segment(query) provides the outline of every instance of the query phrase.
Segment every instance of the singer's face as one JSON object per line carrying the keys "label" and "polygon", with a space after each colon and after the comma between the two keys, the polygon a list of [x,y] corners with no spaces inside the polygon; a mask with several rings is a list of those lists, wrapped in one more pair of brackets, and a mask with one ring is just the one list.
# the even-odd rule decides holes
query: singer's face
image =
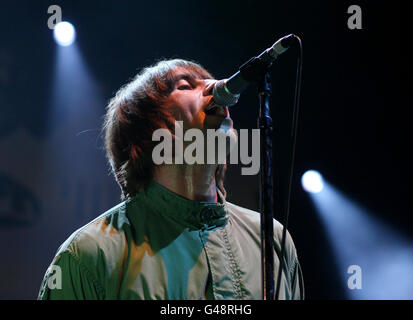
{"label": "singer's face", "polygon": [[227,107],[218,106],[207,111],[206,109],[213,101],[212,92],[213,86],[217,80],[211,79],[201,79],[196,77],[190,72],[183,68],[179,67],[174,72],[174,87],[165,104],[165,105],[175,117],[176,121],[183,121],[184,125],[184,130],[192,128],[196,128],[205,131],[208,129],[217,129],[221,128],[225,130],[232,130],[233,124]]}

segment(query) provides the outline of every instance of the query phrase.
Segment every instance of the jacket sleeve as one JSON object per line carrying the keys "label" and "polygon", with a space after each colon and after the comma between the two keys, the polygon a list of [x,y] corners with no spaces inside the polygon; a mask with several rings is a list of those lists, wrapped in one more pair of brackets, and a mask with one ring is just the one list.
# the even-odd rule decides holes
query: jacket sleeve
{"label": "jacket sleeve", "polygon": [[304,285],[303,276],[300,264],[298,260],[299,259],[295,259],[295,264],[293,265],[291,277],[291,289],[292,287],[291,298],[293,300],[304,300],[305,296]]}
{"label": "jacket sleeve", "polygon": [[41,285],[38,297],[39,300],[95,300],[104,298],[104,289],[88,270],[86,266],[77,258],[68,251],[64,251],[54,260],[47,270]]}
{"label": "jacket sleeve", "polygon": [[[287,284],[288,290],[286,290],[284,298],[290,300],[304,300],[305,296],[304,287],[304,283],[302,270],[299,262],[296,248],[293,240],[289,231],[287,231],[286,234],[285,247],[284,266],[285,270],[288,275],[287,280]],[[279,260],[281,256],[281,250],[282,226],[278,224],[278,227],[275,231],[275,237],[280,240],[274,242],[275,251]],[[280,290],[280,298],[282,296]]]}

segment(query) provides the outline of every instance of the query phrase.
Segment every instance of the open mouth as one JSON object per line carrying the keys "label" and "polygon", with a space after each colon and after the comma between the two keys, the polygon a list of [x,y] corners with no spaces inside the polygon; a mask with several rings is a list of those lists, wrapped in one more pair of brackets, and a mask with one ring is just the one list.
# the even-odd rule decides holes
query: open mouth
{"label": "open mouth", "polygon": [[212,104],[212,106],[208,106],[206,110],[204,110],[205,114],[208,115],[219,116],[226,117],[227,115],[227,108],[216,104]]}

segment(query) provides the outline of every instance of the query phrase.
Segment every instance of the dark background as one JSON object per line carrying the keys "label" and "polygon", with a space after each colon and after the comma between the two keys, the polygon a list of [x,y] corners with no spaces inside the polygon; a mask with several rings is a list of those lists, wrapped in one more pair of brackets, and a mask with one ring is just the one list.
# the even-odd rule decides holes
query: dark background
{"label": "dark background", "polygon": [[[285,34],[295,33],[303,40],[304,61],[300,116],[289,228],[297,248],[305,279],[307,299],[346,299],[345,289],[338,276],[329,242],[308,195],[300,186],[300,177],[307,169],[316,169],[338,188],[403,234],[413,237],[410,201],[411,186],[408,179],[410,163],[407,157],[411,144],[408,134],[409,123],[410,93],[407,89],[408,69],[407,32],[401,18],[402,9],[396,0],[385,4],[368,1],[343,2],[323,1],[173,1],[160,0],[156,1],[33,1],[3,2],[0,6],[0,141],[6,141],[21,127],[34,139],[45,142],[52,134],[48,115],[51,111],[50,99],[56,56],[56,45],[47,26],[47,8],[54,3],[62,7],[63,19],[70,21],[76,28],[78,49],[102,96],[98,120],[104,113],[105,104],[136,72],[160,58],[178,57],[195,60],[203,65],[217,78],[226,78],[250,57],[260,53]],[[60,219],[59,210],[41,213],[41,202],[51,200],[39,197],[38,217],[29,223],[18,223],[10,217],[0,220],[1,262],[4,267],[0,271],[0,298],[35,298],[43,275],[57,248],[73,231],[102,212],[90,212],[73,220],[57,231],[48,235],[44,246],[38,245],[26,258],[25,251],[36,237],[36,224],[44,226],[44,231],[55,228],[51,218]],[[284,206],[290,143],[289,137],[296,65],[296,52],[293,48],[277,60],[272,69],[273,96],[272,101],[272,115],[275,123],[276,213],[279,220]],[[258,210],[258,176],[241,176],[239,166],[231,166],[227,176],[228,200],[252,209]],[[231,113],[236,128],[255,128],[257,113],[256,89],[251,86]],[[9,150],[2,148],[0,196],[6,196],[16,180],[10,172],[32,171],[29,160],[24,167],[9,159]],[[347,26],[347,7],[357,3],[362,9],[362,30],[350,30]],[[119,190],[109,177],[113,193],[99,210],[107,210],[119,200]],[[18,280],[26,268],[32,270],[30,283],[22,284]],[[99,133],[96,129],[91,135],[101,145]],[[15,205],[15,216],[19,215],[19,207]],[[101,175],[107,174],[107,168],[103,167]],[[100,151],[100,162],[105,155]]]}

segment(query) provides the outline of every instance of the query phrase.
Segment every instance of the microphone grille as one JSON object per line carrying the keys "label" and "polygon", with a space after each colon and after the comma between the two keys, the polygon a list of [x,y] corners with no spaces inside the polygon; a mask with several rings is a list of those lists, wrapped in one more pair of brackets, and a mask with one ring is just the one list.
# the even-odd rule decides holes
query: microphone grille
{"label": "microphone grille", "polygon": [[213,96],[215,101],[218,105],[225,106],[231,106],[235,105],[238,101],[240,94],[234,94],[229,91],[226,85],[227,78],[216,82],[213,88]]}

